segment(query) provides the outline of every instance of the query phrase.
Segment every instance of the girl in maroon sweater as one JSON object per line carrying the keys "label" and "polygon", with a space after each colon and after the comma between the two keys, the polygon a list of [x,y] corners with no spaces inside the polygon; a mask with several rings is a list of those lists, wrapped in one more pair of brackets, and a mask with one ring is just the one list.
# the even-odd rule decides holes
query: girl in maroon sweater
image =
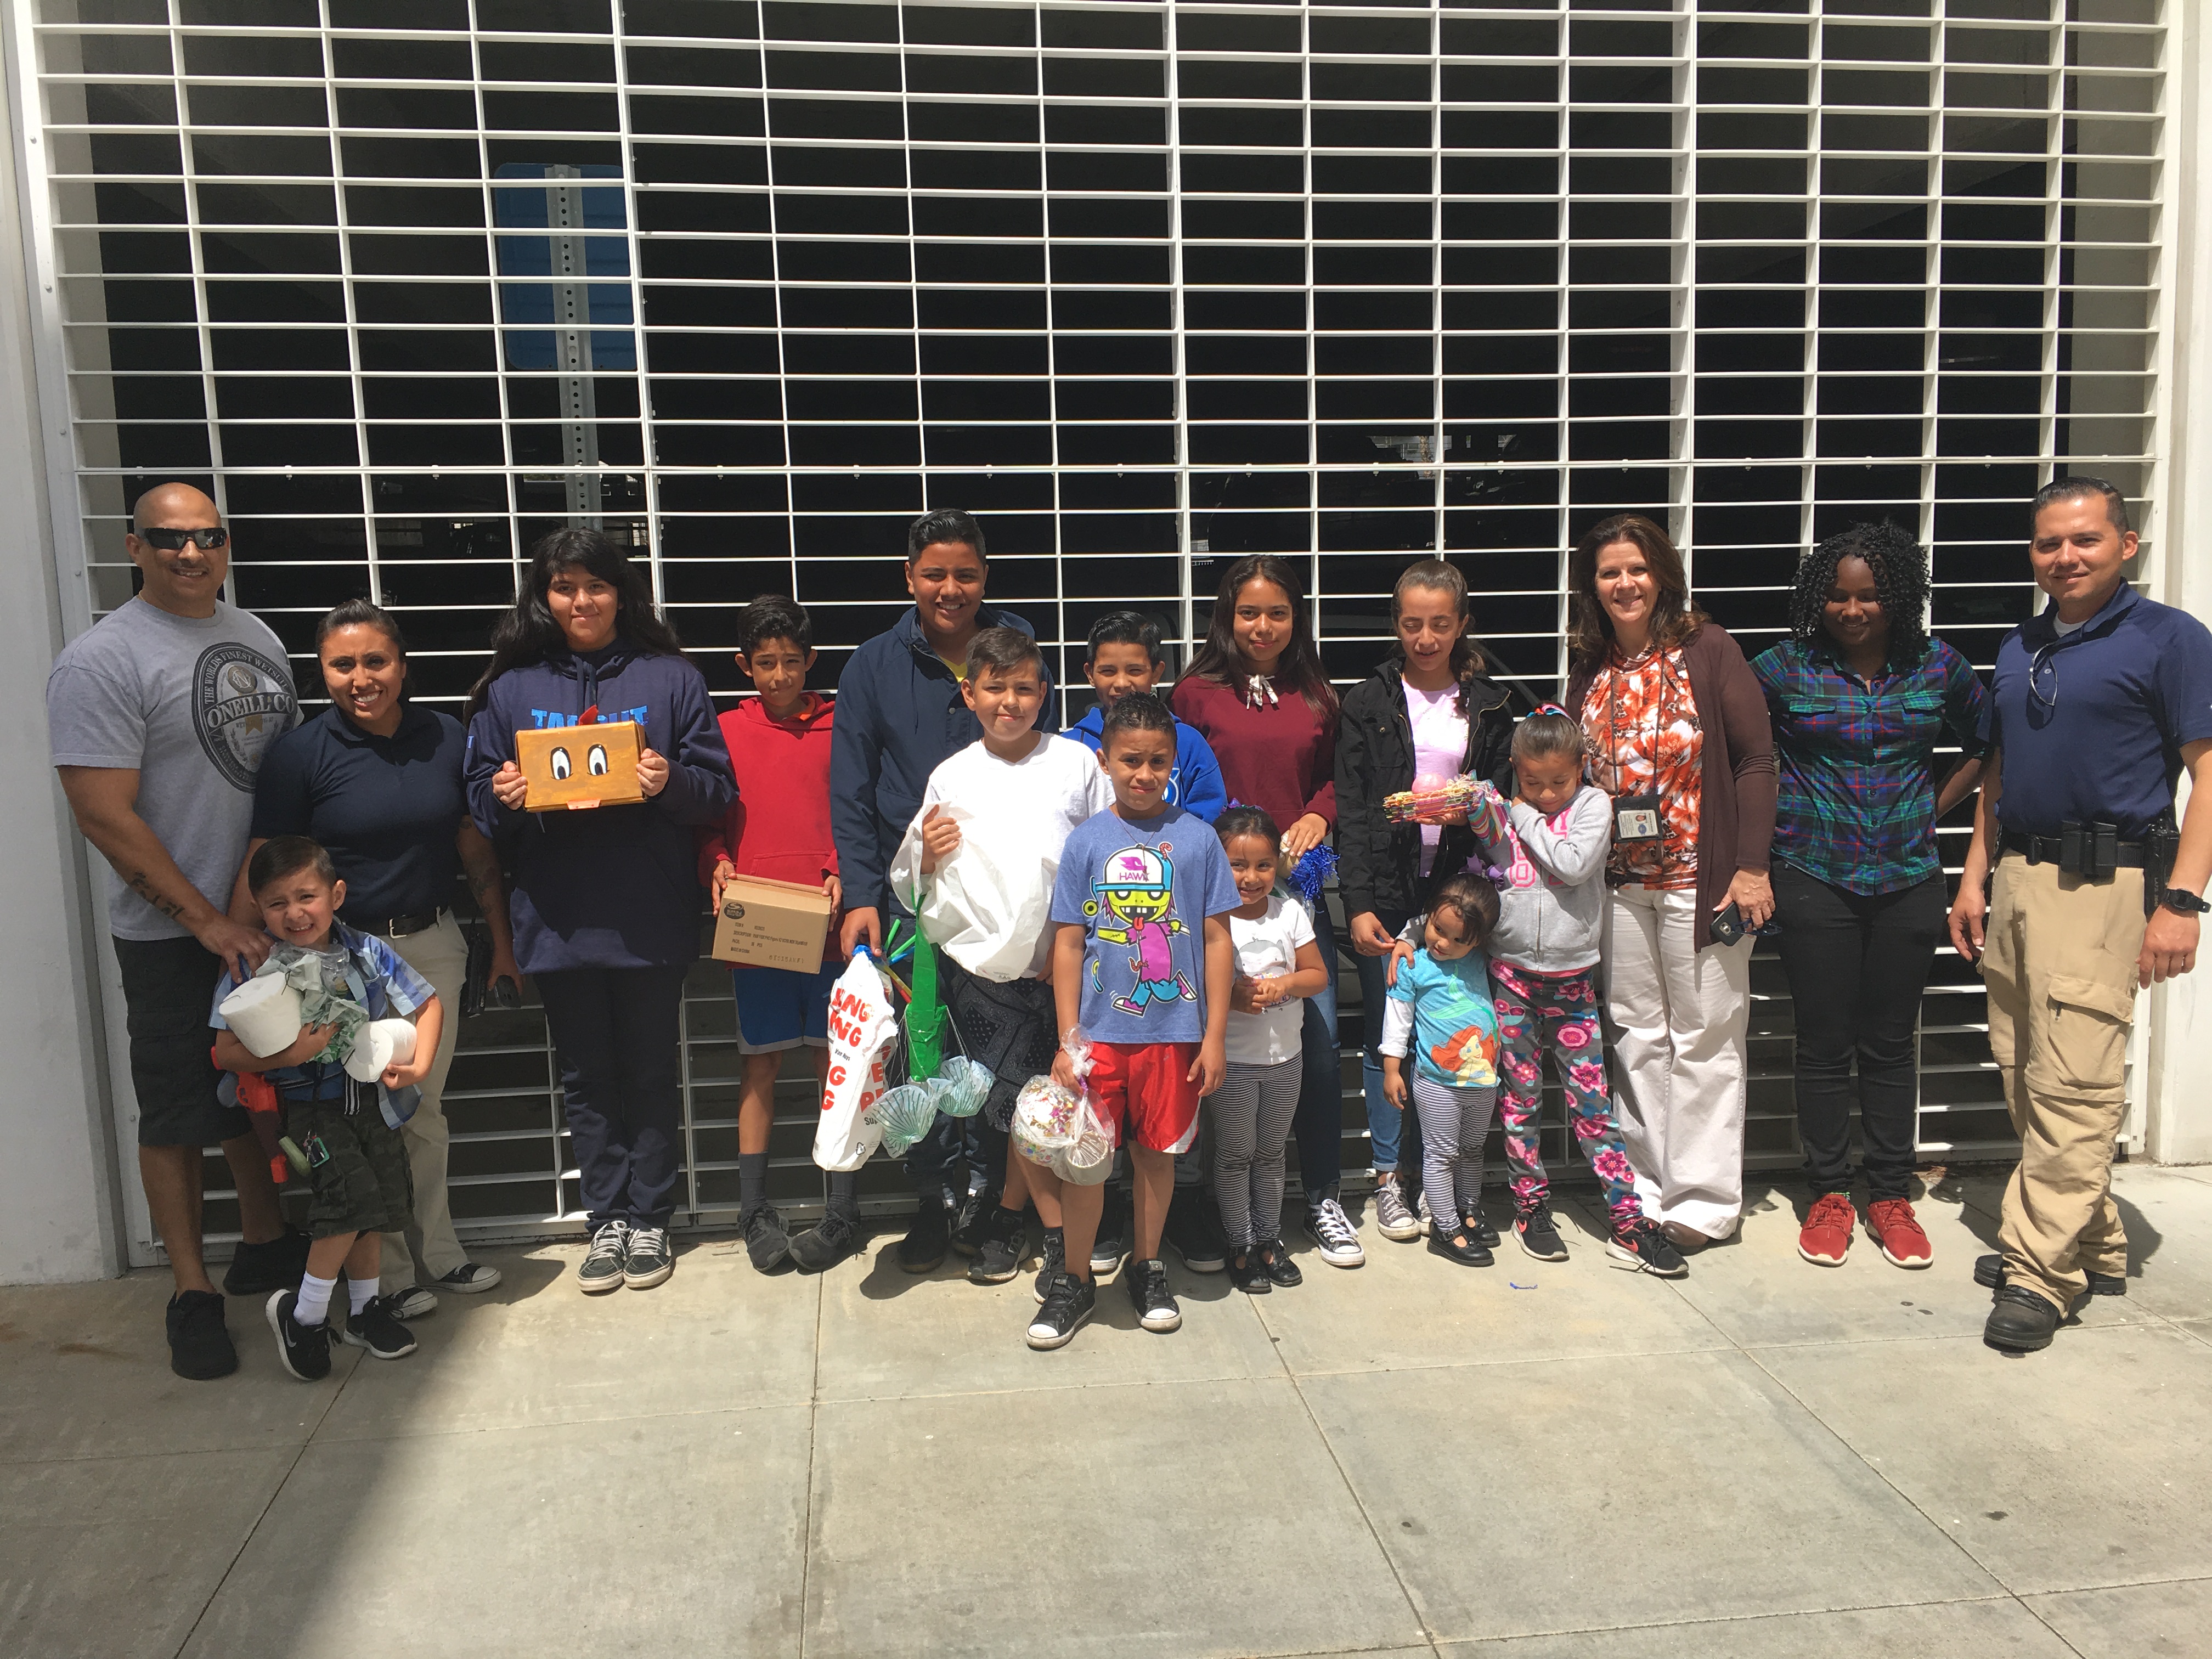
{"label": "girl in maroon sweater", "polygon": [[[1172,712],[1202,734],[1214,750],[1231,801],[1261,808],[1283,827],[1282,848],[1286,866],[1329,836],[1335,822],[1334,756],[1339,706],[1315,647],[1300,579],[1289,562],[1268,554],[1242,558],[1227,571],[1212,611],[1208,636],[1172,693]],[[1336,1036],[1337,951],[1326,899],[1314,907],[1315,935],[1330,977],[1327,988],[1306,1001],[1303,1036],[1304,1083],[1293,1129],[1308,1207],[1307,1225],[1324,1260],[1337,1267],[1358,1267],[1364,1260],[1357,1233],[1338,1202],[1343,1092]]]}

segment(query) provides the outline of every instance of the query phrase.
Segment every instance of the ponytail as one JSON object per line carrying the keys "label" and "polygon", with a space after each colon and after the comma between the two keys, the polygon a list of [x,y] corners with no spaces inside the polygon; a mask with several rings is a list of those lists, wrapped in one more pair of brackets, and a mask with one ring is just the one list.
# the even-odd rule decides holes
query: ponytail
{"label": "ponytail", "polygon": [[1394,630],[1401,609],[1402,596],[1411,588],[1443,593],[1450,599],[1460,620],[1461,629],[1452,645],[1448,663],[1456,684],[1456,712],[1463,718],[1472,719],[1471,696],[1474,680],[1487,672],[1490,664],[1472,637],[1470,592],[1462,571],[1442,559],[1428,559],[1411,564],[1399,577],[1392,598],[1392,617]]}

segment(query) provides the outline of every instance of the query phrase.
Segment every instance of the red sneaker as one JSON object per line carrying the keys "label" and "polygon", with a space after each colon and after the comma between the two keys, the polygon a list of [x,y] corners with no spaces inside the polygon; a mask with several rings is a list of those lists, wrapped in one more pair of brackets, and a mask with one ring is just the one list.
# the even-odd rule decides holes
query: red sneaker
{"label": "red sneaker", "polygon": [[1925,1268],[1932,1263],[1932,1247],[1908,1200],[1876,1200],[1869,1205],[1866,1228],[1885,1257],[1893,1265],[1905,1268]]}
{"label": "red sneaker", "polygon": [[1857,1213],[1848,1194],[1827,1194],[1816,1198],[1802,1228],[1798,1248],[1801,1257],[1819,1266],[1841,1266],[1845,1260],[1857,1222]]}

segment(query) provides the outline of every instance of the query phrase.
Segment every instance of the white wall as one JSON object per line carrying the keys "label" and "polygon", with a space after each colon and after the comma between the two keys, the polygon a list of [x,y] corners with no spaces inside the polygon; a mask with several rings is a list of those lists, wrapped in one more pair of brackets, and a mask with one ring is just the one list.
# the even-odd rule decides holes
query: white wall
{"label": "white wall", "polygon": [[[2165,94],[2168,259],[2164,314],[2167,356],[2162,485],[2166,503],[2162,549],[2148,574],[2153,595],[2212,623],[2212,159],[2204,155],[2206,99],[2212,94],[2212,27],[2201,7],[2192,4],[2172,9]],[[2202,956],[2196,973],[2154,990],[2148,1000],[2151,1072],[2145,1146],[2149,1157],[2161,1162],[2212,1162],[2212,961]]]}
{"label": "white wall", "polygon": [[43,694],[46,673],[64,638],[44,470],[45,447],[31,348],[32,312],[25,283],[23,204],[16,185],[21,129],[15,125],[0,170],[0,501],[5,501],[9,602],[0,605],[0,699],[16,712],[0,730],[0,915],[7,920],[7,949],[0,957],[0,1000],[14,1026],[0,1060],[0,1284],[83,1280],[117,1273],[122,1263],[116,1156],[104,1085],[106,1036],[88,958],[90,920],[83,845],[73,829],[50,765]]}

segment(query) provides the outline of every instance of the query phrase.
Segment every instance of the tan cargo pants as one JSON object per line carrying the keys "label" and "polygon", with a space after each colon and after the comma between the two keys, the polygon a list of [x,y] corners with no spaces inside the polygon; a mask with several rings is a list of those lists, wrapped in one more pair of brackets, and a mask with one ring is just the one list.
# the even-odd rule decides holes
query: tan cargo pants
{"label": "tan cargo pants", "polygon": [[406,1231],[384,1233],[380,1276],[383,1293],[395,1293],[421,1282],[431,1283],[468,1261],[452,1219],[448,1192],[449,1131],[441,1098],[457,1046],[459,1021],[459,1000],[466,973],[467,937],[449,912],[430,930],[384,941],[431,985],[442,1004],[443,1029],[436,1061],[422,1085],[420,1106],[401,1131],[413,1176],[413,1218]]}
{"label": "tan cargo pants", "polygon": [[2087,1287],[2086,1271],[2124,1276],[2127,1263],[2125,1232],[2109,1188],[2113,1147],[2124,1109],[2124,1059],[2133,1016],[2139,956],[2145,925],[2142,871],[2124,867],[2101,884],[2008,853],[1996,866],[1981,970],[1987,987],[1990,1039],[2023,1153],[2004,1193],[2000,1239],[2008,1284],[2039,1291],[2065,1313]]}

